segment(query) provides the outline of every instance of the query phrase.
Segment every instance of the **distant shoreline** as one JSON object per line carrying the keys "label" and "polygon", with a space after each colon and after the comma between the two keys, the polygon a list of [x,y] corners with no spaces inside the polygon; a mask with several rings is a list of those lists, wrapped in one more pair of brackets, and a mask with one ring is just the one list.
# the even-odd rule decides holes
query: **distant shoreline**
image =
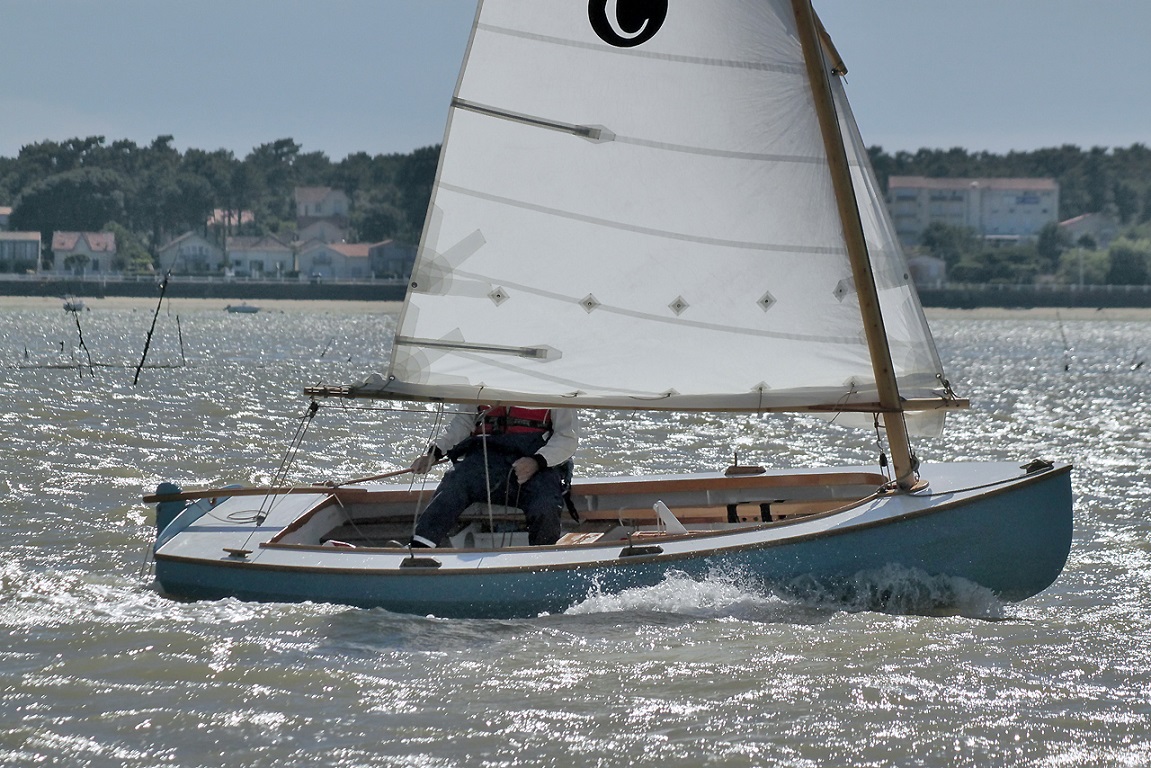
{"label": "distant shoreline", "polygon": [[[164,310],[224,311],[228,306],[248,305],[257,308],[262,312],[328,312],[350,314],[398,314],[403,306],[401,301],[332,300],[328,299],[276,299],[243,301],[232,299],[165,297]],[[128,309],[154,311],[159,301],[158,295],[152,298],[132,297],[107,297],[99,298],[77,297],[85,305],[85,311],[116,310]],[[58,297],[28,296],[0,296],[0,309],[51,309],[63,312],[63,300]]]}
{"label": "distant shoreline", "polygon": [[[966,309],[926,307],[924,311],[929,319],[1013,320],[1120,321],[1151,321],[1151,307],[1115,307],[1097,308],[1075,307],[1044,307],[1022,308],[981,307]],[[226,299],[170,297],[164,300],[165,311],[224,311],[227,306],[246,303],[264,312],[322,312],[348,314],[383,314],[398,315],[402,308],[402,302],[316,299],[274,299],[244,302]],[[125,309],[154,311],[159,298],[121,297],[100,298],[81,298],[87,310],[94,312]],[[0,296],[0,311],[12,309],[47,309],[63,312],[63,302],[59,297]]]}
{"label": "distant shoreline", "polygon": [[998,320],[1003,319],[1021,320],[1114,321],[1151,321],[1151,307],[1109,307],[1099,308],[1077,307],[1041,307],[1023,308],[979,307],[967,309],[959,309],[935,307],[925,307],[924,311],[929,320],[946,319]]}
{"label": "distant shoreline", "polygon": [[[917,291],[922,305],[933,310],[984,311],[1005,311],[1012,314],[1035,309],[1079,316],[1101,311],[1112,313],[1127,310],[1151,310],[1151,285],[1088,285],[1084,286],[1008,285],[954,285],[918,286]],[[220,307],[241,302],[285,308],[301,303],[329,302],[377,305],[375,311],[382,311],[378,305],[400,303],[404,298],[408,281],[396,279],[355,282],[326,281],[318,282],[243,280],[233,281],[174,276],[165,294],[173,300],[200,300],[220,302]],[[65,296],[74,296],[87,302],[129,298],[153,300],[158,297],[158,277],[102,280],[48,276],[32,279],[0,276],[0,301],[31,299],[59,300]]]}

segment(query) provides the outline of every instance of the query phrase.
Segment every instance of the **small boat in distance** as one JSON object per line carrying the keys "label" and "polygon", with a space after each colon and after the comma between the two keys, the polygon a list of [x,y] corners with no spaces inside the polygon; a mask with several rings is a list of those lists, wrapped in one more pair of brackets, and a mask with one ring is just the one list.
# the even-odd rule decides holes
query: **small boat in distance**
{"label": "small boat in distance", "polygon": [[1072,540],[1071,466],[1028,456],[1005,462],[920,461],[911,437],[941,433],[946,412],[968,406],[948,382],[846,96],[843,63],[807,0],[711,0],[705,3],[580,4],[564,0],[481,0],[450,111],[426,222],[387,369],[355,384],[310,387],[310,419],[327,397],[434,403],[476,411],[477,405],[746,414],[805,413],[873,430],[887,439],[873,466],[774,468],[737,466],[665,475],[575,478],[570,493],[575,516],[556,545],[528,546],[523,514],[513,507],[474,504],[442,547],[416,550],[403,545],[428,494],[370,477],[343,483],[186,491],[166,483],[144,499],[157,504],[156,579],[162,592],[181,598],[324,601],[454,617],[508,617],[562,611],[592,595],[658,584],[673,572],[701,579],[720,572],[770,589],[855,583],[895,569],[906,590],[934,580],[966,580],[1012,602],[1046,589],[1062,571]]}
{"label": "small boat in distance", "polygon": [[228,305],[224,308],[228,313],[249,314],[257,313],[260,311],[260,307],[249,304],[245,302],[238,305]]}

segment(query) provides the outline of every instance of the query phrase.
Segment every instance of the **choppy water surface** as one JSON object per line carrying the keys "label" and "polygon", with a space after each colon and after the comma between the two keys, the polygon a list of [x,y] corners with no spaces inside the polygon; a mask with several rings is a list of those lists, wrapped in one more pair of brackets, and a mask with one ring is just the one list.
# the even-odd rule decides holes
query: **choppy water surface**
{"label": "choppy water surface", "polygon": [[[0,361],[5,365],[0,451],[0,624],[7,639],[0,648],[0,764],[92,766],[623,766],[709,765],[1136,766],[1151,764],[1150,525],[1151,410],[1143,402],[1151,381],[1151,323],[1138,321],[941,318],[933,324],[952,382],[975,406],[952,420],[946,438],[919,445],[926,460],[1065,458],[1076,462],[1076,536],[1069,566],[1052,589],[1019,605],[1003,605],[977,590],[960,596],[961,615],[929,616],[910,604],[872,613],[848,594],[783,598],[749,588],[733,576],[700,583],[673,576],[656,588],[588,599],[564,614],[517,621],[449,621],[330,606],[170,602],[151,591],[146,571],[151,517],[137,499],[163,479],[186,484],[267,482],[274,475],[305,408],[302,385],[353,382],[383,363],[394,319],[380,312],[307,309],[242,316],[190,304],[160,313],[148,365],[131,386],[153,311],[98,307],[80,318],[91,369],[72,320],[56,308],[7,308],[0,299]],[[787,418],[589,414],[579,471],[677,471],[725,465],[737,450],[743,461],[789,466],[875,461],[874,435]],[[428,417],[340,407],[320,410],[288,479],[344,479],[402,467],[427,437]]]}

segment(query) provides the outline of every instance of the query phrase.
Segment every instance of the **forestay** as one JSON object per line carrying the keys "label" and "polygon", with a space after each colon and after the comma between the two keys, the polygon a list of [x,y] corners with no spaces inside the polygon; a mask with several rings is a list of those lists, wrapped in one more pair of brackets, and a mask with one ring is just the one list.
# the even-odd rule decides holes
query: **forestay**
{"label": "forestay", "polygon": [[[736,410],[796,409],[875,402],[875,385],[853,280],[791,6],[786,0],[704,0],[632,4],[647,15],[628,17],[623,3],[558,0],[483,0],[452,105],[431,206],[387,379],[374,385],[397,396],[466,401],[513,401],[582,407]],[[901,394],[906,398],[940,397],[944,391],[940,363],[841,86],[834,89]]]}

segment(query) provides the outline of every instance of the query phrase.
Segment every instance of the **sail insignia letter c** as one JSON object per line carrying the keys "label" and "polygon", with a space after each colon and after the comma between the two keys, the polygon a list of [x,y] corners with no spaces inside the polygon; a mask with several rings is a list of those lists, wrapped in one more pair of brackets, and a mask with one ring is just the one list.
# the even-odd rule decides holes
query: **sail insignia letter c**
{"label": "sail insignia letter c", "polygon": [[600,38],[609,44],[618,47],[635,47],[653,38],[664,24],[668,11],[668,0],[589,0],[589,16],[593,29]]}

